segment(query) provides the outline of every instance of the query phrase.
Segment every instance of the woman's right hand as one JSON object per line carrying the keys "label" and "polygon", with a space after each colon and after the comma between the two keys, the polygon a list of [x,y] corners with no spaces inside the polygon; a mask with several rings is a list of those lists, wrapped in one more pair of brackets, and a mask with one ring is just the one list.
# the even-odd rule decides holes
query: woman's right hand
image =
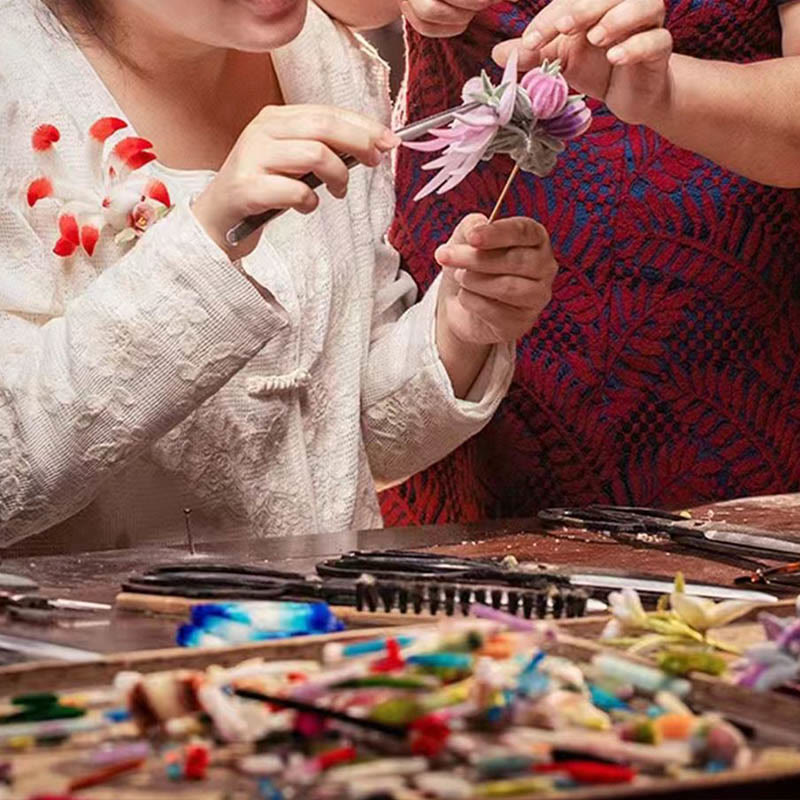
{"label": "woman's right hand", "polygon": [[234,247],[224,239],[228,230],[246,217],[272,209],[294,209],[302,213],[311,213],[319,203],[319,196],[298,178],[312,172],[325,184],[332,195],[340,199],[346,195],[349,172],[338,153],[351,154],[364,165],[373,167],[379,164],[383,155],[399,143],[399,138],[382,124],[350,110],[320,105],[288,105],[266,107],[247,125],[215,177],[193,204],[194,215],[214,241],[233,259],[246,255],[254,249],[260,235],[260,230]]}

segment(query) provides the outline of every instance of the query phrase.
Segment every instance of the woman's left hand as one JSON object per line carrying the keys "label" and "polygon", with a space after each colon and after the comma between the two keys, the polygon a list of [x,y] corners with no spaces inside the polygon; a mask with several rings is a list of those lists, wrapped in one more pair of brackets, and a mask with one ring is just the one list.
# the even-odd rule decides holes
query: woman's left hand
{"label": "woman's left hand", "polygon": [[521,38],[502,42],[493,49],[493,58],[503,66],[514,49],[520,52],[520,69],[529,69],[538,65],[543,58],[560,59],[564,76],[573,89],[604,102],[617,117],[629,123],[646,123],[670,104],[671,90],[669,63],[672,50],[672,36],[663,26],[666,12],[664,0],[552,0],[533,19]]}
{"label": "woman's left hand", "polygon": [[531,219],[522,217],[502,219],[489,224],[483,214],[472,214],[462,219],[448,243],[436,249],[435,258],[444,269],[437,316],[437,333],[440,340],[451,335],[463,343],[483,346],[514,341],[529,332],[550,300],[552,287],[557,268],[547,232],[543,226]]}

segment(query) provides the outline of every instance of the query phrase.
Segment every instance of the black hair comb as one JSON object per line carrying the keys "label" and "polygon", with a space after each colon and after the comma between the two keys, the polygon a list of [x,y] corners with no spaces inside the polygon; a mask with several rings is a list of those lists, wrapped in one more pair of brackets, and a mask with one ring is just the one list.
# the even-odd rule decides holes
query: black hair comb
{"label": "black hair comb", "polygon": [[585,614],[589,593],[582,588],[571,587],[567,579],[552,574],[513,572],[491,562],[462,559],[446,559],[428,554],[387,551],[374,554],[353,553],[319,564],[315,577],[259,567],[230,564],[185,564],[159,566],[139,575],[132,575],[122,586],[122,591],[143,594],[209,599],[238,599],[304,601],[323,601],[335,606],[348,606],[360,611],[406,614],[468,615],[471,603],[480,603],[529,619],[533,617],[576,617]]}
{"label": "black hair comb", "polygon": [[461,558],[414,551],[386,550],[382,551],[357,551],[319,563],[316,570],[321,577],[334,580],[355,579],[357,609],[392,611],[452,615],[459,614],[468,615],[471,603],[480,603],[527,619],[551,615],[556,618],[584,616],[590,594],[584,589],[571,586],[568,578],[533,565],[521,569],[514,559],[497,560]]}
{"label": "black hair comb", "polygon": [[[312,576],[266,568],[228,563],[187,563],[155,567],[144,574],[131,576],[123,585],[124,592],[203,599],[248,599],[326,602],[334,606],[348,606],[363,611],[401,614],[468,615],[472,603],[487,605],[522,618],[577,617],[585,615],[589,601],[606,601],[609,593],[625,588],[635,589],[647,605],[654,606],[659,597],[672,591],[674,578],[618,571],[554,567],[532,563],[519,564],[514,558],[463,558],[416,551],[388,550],[384,551],[356,551],[320,562]],[[763,591],[714,584],[686,583],[687,593],[710,598],[771,602],[778,598]]]}

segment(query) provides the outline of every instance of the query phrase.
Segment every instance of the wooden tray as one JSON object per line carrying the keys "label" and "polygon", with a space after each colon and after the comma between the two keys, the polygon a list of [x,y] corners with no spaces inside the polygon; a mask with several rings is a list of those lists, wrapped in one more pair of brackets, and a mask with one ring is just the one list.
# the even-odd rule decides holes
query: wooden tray
{"label": "wooden tray", "polygon": [[[396,634],[418,626],[394,626],[354,630],[333,634],[215,649],[194,649],[174,648],[113,655],[91,662],[67,665],[47,662],[17,665],[0,670],[0,694],[10,695],[26,691],[53,690],[107,685],[116,672],[123,669],[149,671],[182,667],[201,669],[212,664],[229,666],[251,657],[282,659],[319,658],[325,643],[350,641],[369,636]],[[800,769],[779,771],[751,770],[679,780],[662,780],[646,785],[589,789],[552,795],[537,794],[519,800],[543,800],[556,797],[568,800],[604,800],[608,798],[640,798],[694,800],[750,800],[759,795],[766,800],[797,800],[800,795]],[[800,747],[800,704],[793,701],[776,704],[770,694],[760,695],[721,681],[696,676],[692,678],[691,701],[700,707],[717,709],[733,720],[752,726],[761,741]],[[81,796],[103,800],[156,800],[179,797],[218,800],[227,792],[235,794],[234,778],[229,769],[211,769],[208,780],[201,783],[170,783],[163,775],[137,774],[118,779],[112,784],[82,792]],[[54,789],[77,769],[86,769],[85,752],[66,747],[55,750],[41,750],[13,757],[19,787],[24,789],[26,781],[40,781],[45,774]],[[572,620],[562,624],[563,633],[554,647],[554,653],[586,660],[604,649],[594,641],[567,632],[581,633],[596,622],[590,620]]]}
{"label": "wooden tray", "polygon": [[[659,780],[647,785],[635,785],[589,788],[565,792],[517,796],[516,800],[658,800],[797,800],[800,787],[800,771],[784,771],[747,770],[736,773],[711,775],[681,780]],[[205,781],[169,781],[165,775],[133,773],[127,776],[120,776],[109,784],[80,791],[79,796],[88,800],[173,800],[177,797],[195,800],[222,800],[227,797],[241,799],[254,797],[252,779],[249,793],[244,791],[245,782],[228,768],[212,766]],[[46,782],[56,790],[70,777],[87,769],[86,750],[66,749],[46,750],[13,757],[15,780],[13,800],[25,800],[30,789],[37,790]]]}

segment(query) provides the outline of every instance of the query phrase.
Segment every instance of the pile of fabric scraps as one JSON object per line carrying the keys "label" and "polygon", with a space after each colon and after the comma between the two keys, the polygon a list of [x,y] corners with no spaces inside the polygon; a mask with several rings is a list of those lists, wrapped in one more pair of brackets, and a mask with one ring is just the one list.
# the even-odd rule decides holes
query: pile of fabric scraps
{"label": "pile of fabric scraps", "polygon": [[176,780],[200,780],[223,753],[239,778],[255,782],[258,797],[339,800],[514,797],[543,792],[565,792],[590,785],[625,784],[742,768],[769,757],[769,753],[754,754],[741,731],[714,713],[696,713],[686,704],[690,683],[611,653],[601,653],[585,664],[550,655],[542,647],[553,639],[538,622],[528,631],[509,631],[491,620],[450,620],[437,627],[406,630],[396,637],[326,645],[321,659],[272,662],[250,660],[230,669],[184,670],[147,674],[119,673],[114,685],[152,751],[137,753],[136,769],[153,766]]}
{"label": "pile of fabric scraps", "polygon": [[326,603],[255,601],[251,602],[223,602],[194,605],[191,610],[190,622],[179,626],[176,642],[183,647],[215,647],[307,635],[330,633],[343,630],[344,626]]}

